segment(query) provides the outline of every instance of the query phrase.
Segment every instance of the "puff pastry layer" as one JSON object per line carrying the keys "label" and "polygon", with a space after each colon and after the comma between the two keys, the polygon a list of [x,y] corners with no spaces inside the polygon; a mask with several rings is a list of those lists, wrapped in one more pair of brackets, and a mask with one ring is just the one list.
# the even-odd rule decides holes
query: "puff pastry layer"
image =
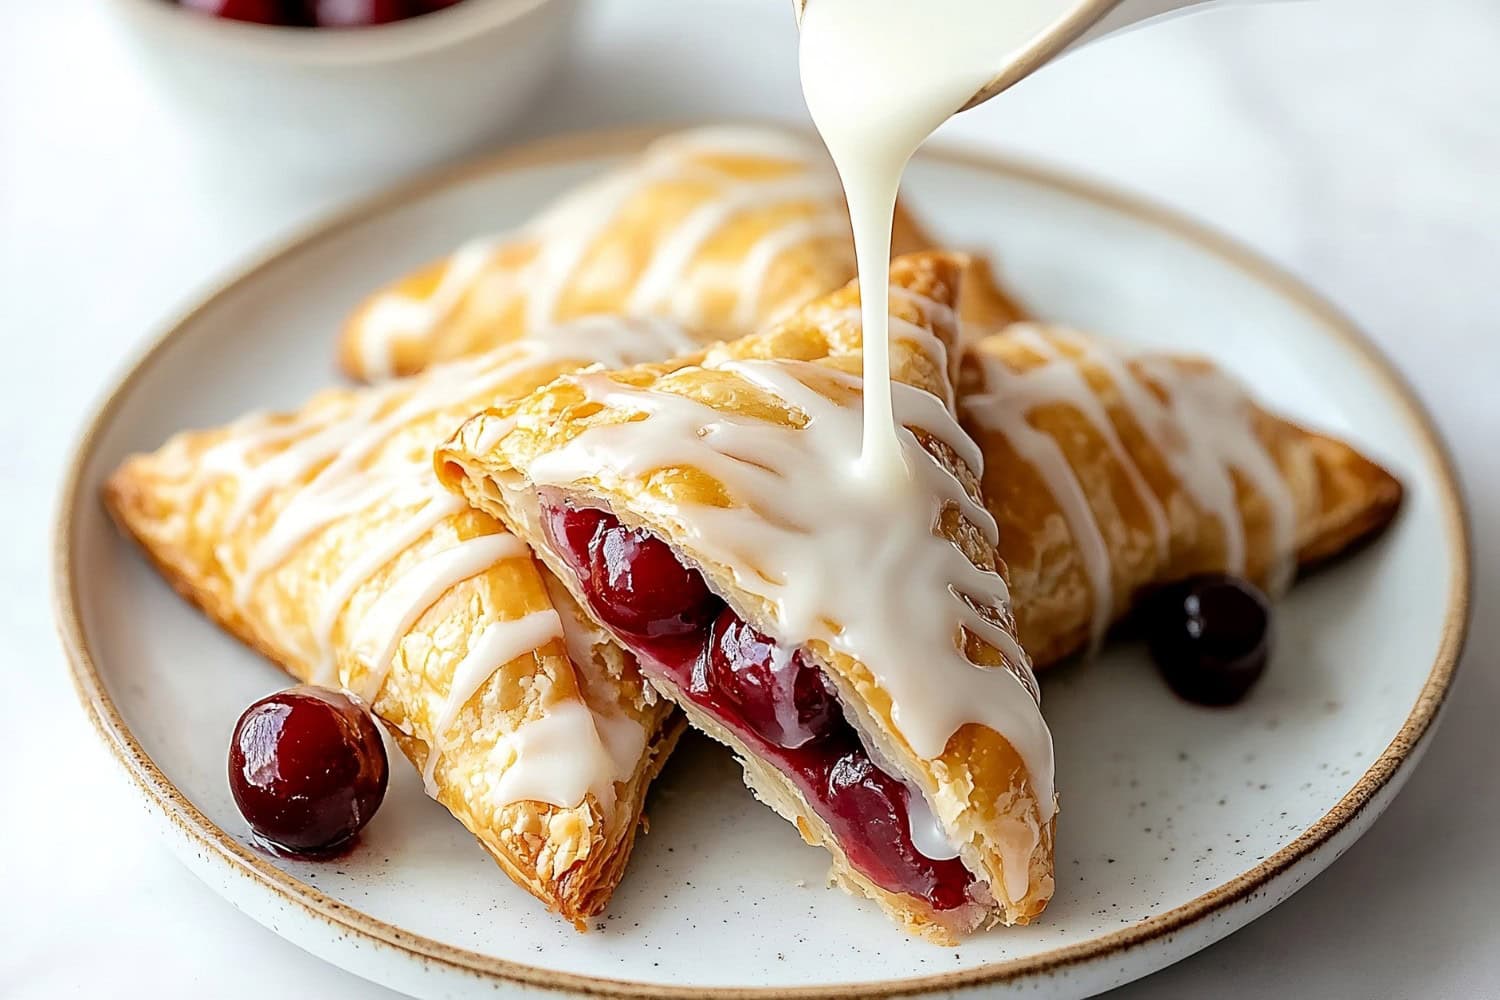
{"label": "puff pastry layer", "polygon": [[1261,408],[1241,385],[1204,359],[1143,352],[1058,327],[1020,323],[976,340],[964,360],[959,406],[964,424],[984,452],[984,494],[1000,529],[1000,552],[1010,569],[1019,635],[1038,666],[1048,665],[1097,641],[1152,586],[1206,571],[1242,573],[1274,594],[1290,583],[1295,569],[1327,559],[1387,526],[1399,506],[1403,488],[1392,475],[1345,443],[1302,428]]}
{"label": "puff pastry layer", "polygon": [[[560,320],[593,314],[668,316],[716,340],[742,336],[814,297],[838,288],[855,275],[852,239],[838,178],[815,140],[770,129],[718,127],[691,130],[663,137],[623,167],[569,192],[517,230],[472,243],[377,292],[357,308],[346,324],[340,352],[342,365],[354,377],[368,379],[419,371],[432,363],[482,352]],[[893,241],[897,253],[930,245],[911,219],[898,210]]]}
{"label": "puff pastry layer", "polygon": [[252,415],[220,429],[178,434],[156,452],[130,458],[110,477],[106,505],[178,591],[235,635],[305,682],[342,686],[364,697],[426,779],[429,791],[467,827],[514,881],[576,925],[602,909],[621,876],[639,823],[645,790],[682,730],[681,718],[642,683],[633,659],[599,631],[502,525],[444,491],[432,475],[432,450],[470,413],[602,358],[615,365],[680,350],[693,341],[669,324],[592,319],[379,388],[325,391],[294,413]]}
{"label": "puff pastry layer", "polygon": [[[957,295],[964,259],[938,253],[898,258],[892,268],[893,386],[914,484],[892,491],[946,489],[931,507],[918,505],[926,523],[881,521],[885,493],[842,487],[798,499],[821,479],[843,484],[858,445],[862,360],[857,288],[851,286],[811,304],[764,332],[662,365],[561,378],[519,403],[496,406],[471,419],[436,456],[443,482],[523,535],[598,621],[606,617],[545,519],[559,502],[600,510],[667,543],[745,623],[781,644],[780,664],[805,656],[831,683],[870,760],[908,786],[912,811],[929,809],[971,879],[964,904],[953,908],[888,883],[852,858],[864,848],[844,825],[837,834],[822,801],[783,766],[780,752],[706,704],[649,640],[614,629],[615,638],[641,654],[647,678],[684,707],[692,723],[736,750],[758,795],[833,856],[837,880],[876,901],[908,929],[947,942],[987,921],[1026,922],[1041,912],[1052,892],[1053,801],[1050,741],[1037,708],[1034,678],[1013,633],[990,522],[978,502],[977,453],[951,416]],[[948,576],[921,587],[933,554]],[[906,609],[862,605],[883,595]],[[905,835],[876,823],[865,836]],[[920,645],[919,655],[891,657]]]}

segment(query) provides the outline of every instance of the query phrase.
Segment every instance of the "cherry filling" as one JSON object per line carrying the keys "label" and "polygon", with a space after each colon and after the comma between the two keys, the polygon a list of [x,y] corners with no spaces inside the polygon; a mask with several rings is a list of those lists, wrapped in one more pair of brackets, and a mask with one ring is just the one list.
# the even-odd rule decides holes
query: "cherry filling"
{"label": "cherry filling", "polygon": [[665,543],[642,530],[629,528],[607,512],[543,498],[543,529],[577,578],[597,618],[617,632],[648,667],[669,675],[675,686],[789,778],[832,830],[853,867],[882,888],[923,898],[937,910],[951,910],[968,902],[973,877],[958,859],[936,860],[923,855],[911,841],[907,786],[874,764],[840,709],[834,687],[799,651],[790,652],[753,628],[708,589],[700,573],[682,564]]}
{"label": "cherry filling", "polygon": [[797,749],[848,728],[841,715],[834,690],[822,671],[807,665],[801,651],[788,653],[725,606],[714,622],[704,651],[693,674],[690,693],[702,697],[713,693],[736,708],[743,721],[765,739],[783,749]]}
{"label": "cherry filling", "polygon": [[567,549],[585,556],[574,568],[585,585],[597,613],[613,629],[648,638],[684,636],[698,633],[712,621],[722,604],[707,588],[700,574],[682,565],[667,545],[641,528],[629,528],[605,512],[594,509],[571,509],[562,527]]}

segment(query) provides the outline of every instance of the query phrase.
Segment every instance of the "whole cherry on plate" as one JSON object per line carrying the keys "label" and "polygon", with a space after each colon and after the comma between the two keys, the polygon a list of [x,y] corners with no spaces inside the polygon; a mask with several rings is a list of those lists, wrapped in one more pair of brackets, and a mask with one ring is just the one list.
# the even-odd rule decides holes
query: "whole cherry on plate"
{"label": "whole cherry on plate", "polygon": [[388,761],[379,729],[366,709],[345,693],[304,685],[273,694],[252,704],[240,717],[232,736],[228,760],[228,779],[235,802],[257,836],[269,845],[292,853],[313,856],[329,853],[349,842],[367,823],[379,807],[387,787]]}
{"label": "whole cherry on plate", "polygon": [[1222,706],[1240,701],[1265,671],[1270,647],[1271,611],[1267,597],[1248,580],[1228,574],[1201,574],[1164,586],[1147,601],[1142,622],[1152,657],[1172,689],[1184,699],[1205,705]]}

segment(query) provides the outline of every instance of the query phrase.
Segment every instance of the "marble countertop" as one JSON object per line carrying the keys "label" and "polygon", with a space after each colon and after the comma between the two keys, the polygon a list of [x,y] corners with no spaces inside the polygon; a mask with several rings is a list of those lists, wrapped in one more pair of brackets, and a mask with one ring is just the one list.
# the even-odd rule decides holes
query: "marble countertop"
{"label": "marble countertop", "polygon": [[[1496,313],[1500,312],[1500,7],[1489,0],[1307,0],[1196,16],[1087,48],[945,128],[946,141],[1020,151],[1146,194],[1230,231],[1318,288],[1371,332],[1428,403],[1464,476],[1476,538],[1474,629],[1443,727],[1420,769],[1384,818],[1332,868],[1271,914],[1201,954],[1115,995],[1125,998],[1304,996],[1459,997],[1494,995],[1500,976],[1493,901],[1500,892],[1500,725],[1500,679],[1492,650],[1500,643],[1500,396]],[[245,152],[238,161],[213,148],[152,90],[105,8],[82,0],[0,3],[0,523],[16,531],[0,550],[0,628],[11,643],[0,801],[4,803],[5,905],[0,911],[0,991],[9,996],[379,996],[383,992],[307,955],[224,904],[151,839],[141,808],[77,708],[51,627],[46,583],[50,510],[71,442],[91,402],[154,328],[237,261],[386,179],[343,177],[335,186],[287,185]],[[714,117],[802,118],[789,5],[782,0],[595,0],[554,87],[513,133],[518,138],[609,124]]]}

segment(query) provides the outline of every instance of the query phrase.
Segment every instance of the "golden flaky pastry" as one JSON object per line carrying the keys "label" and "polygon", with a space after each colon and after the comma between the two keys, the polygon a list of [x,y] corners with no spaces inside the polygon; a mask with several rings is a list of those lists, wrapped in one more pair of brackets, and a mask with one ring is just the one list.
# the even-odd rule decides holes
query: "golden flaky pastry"
{"label": "golden flaky pastry", "polygon": [[[350,374],[365,379],[416,372],[433,363],[486,351],[560,320],[592,314],[665,316],[721,340],[745,335],[807,301],[844,285],[855,273],[852,239],[839,180],[815,139],[769,128],[713,127],[667,135],[619,168],[570,191],[515,231],[476,241],[378,291],[356,309],[346,325],[341,346],[341,363]],[[929,245],[911,220],[898,211],[893,242],[897,252]]]}
{"label": "golden flaky pastry", "polygon": [[891,298],[895,469],[889,477],[860,462],[863,380],[858,291],[852,286],[810,304],[766,331],[669,364],[564,377],[516,405],[499,406],[471,419],[437,455],[442,480],[525,537],[595,618],[640,657],[646,677],[685,709],[691,722],[735,749],[757,794],[834,857],[834,874],[847,888],[870,897],[910,930],[947,943],[988,921],[1026,922],[1041,912],[1052,892],[1053,752],[1028,662],[1015,638],[991,521],[978,498],[977,450],[955,421],[950,373],[962,259],[921,253],[893,263]]}
{"label": "golden flaky pastry", "polygon": [[1306,430],[1259,407],[1241,385],[1206,360],[1145,352],[1057,327],[1018,323],[974,342],[964,360],[960,397],[960,416],[984,453],[984,495],[1001,531],[1000,552],[1010,568],[1019,635],[1038,666],[1045,666],[1096,641],[1153,586],[1207,571],[1241,573],[1276,594],[1290,582],[1297,567],[1324,560],[1388,525],[1400,504],[1402,487],[1388,472],[1338,440]]}
{"label": "golden flaky pastry", "polygon": [[641,816],[643,796],[682,728],[680,716],[643,685],[632,658],[591,625],[520,540],[437,485],[431,451],[469,414],[601,358],[614,365],[679,352],[694,342],[668,323],[594,318],[549,331],[545,336],[375,388],[327,391],[294,413],[253,415],[220,429],[179,434],[155,453],[130,458],[107,482],[106,505],[179,591],[228,630],[304,681],[347,688],[369,703],[425,778],[426,788],[475,835],[514,881],[578,926],[603,908],[620,878]]}

